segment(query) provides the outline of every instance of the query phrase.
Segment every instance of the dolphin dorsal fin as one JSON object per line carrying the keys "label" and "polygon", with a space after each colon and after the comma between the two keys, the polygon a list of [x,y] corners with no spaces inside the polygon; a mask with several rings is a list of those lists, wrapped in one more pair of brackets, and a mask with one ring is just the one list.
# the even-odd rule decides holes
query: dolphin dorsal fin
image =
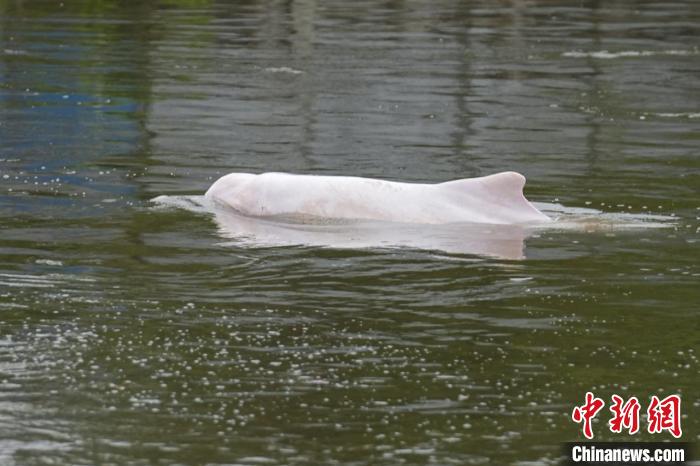
{"label": "dolphin dorsal fin", "polygon": [[477,205],[482,211],[486,212],[489,219],[495,223],[510,223],[540,221],[551,221],[551,219],[541,212],[525,198],[523,191],[526,179],[523,175],[513,171],[500,173],[478,178],[457,180],[438,184],[444,191],[448,198],[462,205]]}
{"label": "dolphin dorsal fin", "polygon": [[524,199],[523,189],[526,180],[524,176],[516,172],[510,171],[477,178],[464,179],[446,182],[440,184],[445,188],[451,190],[457,190],[464,194],[472,194],[476,196],[489,198],[496,203],[505,203],[522,202]]}

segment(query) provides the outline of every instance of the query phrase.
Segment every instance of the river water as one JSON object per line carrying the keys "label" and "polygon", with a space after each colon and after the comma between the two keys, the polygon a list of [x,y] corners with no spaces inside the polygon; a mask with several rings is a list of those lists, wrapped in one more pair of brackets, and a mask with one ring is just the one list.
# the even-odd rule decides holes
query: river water
{"label": "river water", "polygon": [[[561,455],[561,443],[584,438],[570,414],[589,390],[609,403],[611,394],[639,397],[644,413],[651,395],[681,394],[683,441],[699,439],[700,286],[700,3],[693,1],[473,1],[255,1],[69,2],[0,0],[0,465],[401,464],[553,464]],[[507,170],[524,173],[528,199],[576,213],[585,208],[592,227],[549,229],[529,233],[506,255],[477,246],[460,252],[424,244],[252,244],[226,237],[218,220],[206,211],[150,202],[152,198],[195,199],[224,173],[273,171],[358,176],[431,183]],[[670,433],[639,433],[633,437],[607,430],[608,405],[593,423],[596,440],[672,440]],[[635,219],[665,219],[661,229],[636,220],[636,228],[620,228],[623,213]]]}

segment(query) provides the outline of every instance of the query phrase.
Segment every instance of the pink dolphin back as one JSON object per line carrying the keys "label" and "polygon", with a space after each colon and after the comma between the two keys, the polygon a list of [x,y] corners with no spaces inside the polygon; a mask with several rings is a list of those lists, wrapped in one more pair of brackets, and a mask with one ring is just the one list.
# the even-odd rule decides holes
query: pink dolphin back
{"label": "pink dolphin back", "polygon": [[231,208],[243,215],[254,217],[292,216],[307,216],[337,219],[357,219],[422,224],[442,224],[462,222],[496,224],[522,224],[548,222],[552,220],[535,207],[523,196],[525,177],[517,172],[503,172],[483,177],[464,179],[434,184],[406,183],[358,177],[303,175],[280,173],[265,173],[261,174],[233,173],[223,176],[210,187],[205,196],[215,204]]}

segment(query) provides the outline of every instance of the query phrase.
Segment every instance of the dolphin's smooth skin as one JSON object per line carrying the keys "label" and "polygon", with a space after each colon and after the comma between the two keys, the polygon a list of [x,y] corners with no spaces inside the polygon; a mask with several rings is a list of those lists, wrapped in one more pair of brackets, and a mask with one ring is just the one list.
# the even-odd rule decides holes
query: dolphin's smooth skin
{"label": "dolphin's smooth skin", "polygon": [[405,183],[358,177],[303,175],[280,173],[265,173],[261,174],[233,173],[224,176],[215,182],[204,196],[215,205],[227,207],[242,215],[252,217],[310,217],[332,219],[370,220],[416,224],[439,224],[462,223],[504,225],[516,225],[549,222],[550,218],[533,206],[523,195],[525,176],[515,172],[503,172],[484,177],[464,179],[433,184]]}
{"label": "dolphin's smooth skin", "polygon": [[373,220],[340,220],[328,222],[298,221],[277,221],[274,217],[266,218],[245,216],[226,208],[213,208],[220,235],[231,240],[227,245],[242,247],[285,247],[292,246],[323,247],[337,249],[386,249],[403,248],[434,251],[450,254],[488,256],[511,260],[524,259],[524,240],[531,234],[531,229],[521,225],[495,225],[471,223],[455,223],[434,225],[385,222]]}

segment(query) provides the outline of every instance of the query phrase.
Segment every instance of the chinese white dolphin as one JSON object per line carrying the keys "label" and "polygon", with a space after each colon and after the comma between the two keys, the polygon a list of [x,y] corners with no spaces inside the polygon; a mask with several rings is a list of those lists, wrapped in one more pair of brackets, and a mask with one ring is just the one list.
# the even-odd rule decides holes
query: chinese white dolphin
{"label": "chinese white dolphin", "polygon": [[423,224],[473,223],[511,225],[550,222],[550,218],[541,212],[524,197],[523,190],[526,178],[517,172],[503,172],[484,177],[464,179],[433,184],[405,183],[358,177],[305,175],[278,173],[249,174],[245,173],[231,173],[220,178],[206,192],[205,197],[214,204],[230,208],[242,215],[253,217],[311,217],[337,219],[351,219]]}

